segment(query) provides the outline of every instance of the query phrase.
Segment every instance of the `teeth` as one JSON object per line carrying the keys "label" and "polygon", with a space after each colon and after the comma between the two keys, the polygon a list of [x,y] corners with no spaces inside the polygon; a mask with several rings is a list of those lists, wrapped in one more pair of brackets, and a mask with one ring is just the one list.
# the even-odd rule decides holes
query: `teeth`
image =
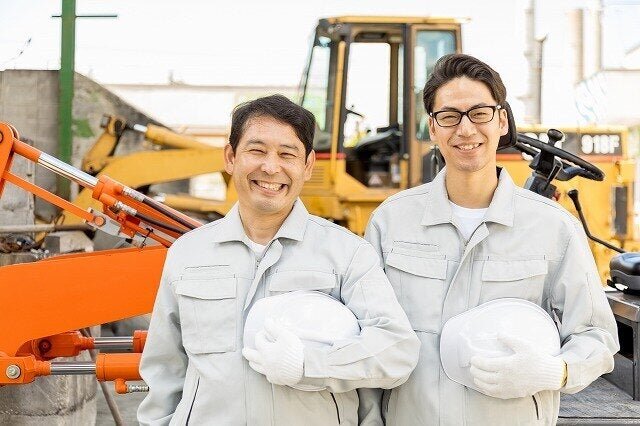
{"label": "teeth", "polygon": [[459,145],[456,147],[462,150],[471,150],[479,146],[480,145],[479,143],[477,144]]}
{"label": "teeth", "polygon": [[275,183],[271,183],[259,181],[255,181],[257,185],[266,189],[277,191],[281,189],[283,185],[284,184]]}

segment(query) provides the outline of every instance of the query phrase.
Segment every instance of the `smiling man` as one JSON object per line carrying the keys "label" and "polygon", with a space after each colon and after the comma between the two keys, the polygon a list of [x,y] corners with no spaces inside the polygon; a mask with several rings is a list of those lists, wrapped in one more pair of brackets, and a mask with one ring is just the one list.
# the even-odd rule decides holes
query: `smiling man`
{"label": "smiling man", "polygon": [[[238,202],[224,218],[195,230],[178,239],[168,252],[141,363],[141,374],[151,390],[139,408],[138,417],[141,424],[250,425],[357,425],[359,400],[356,388],[397,386],[405,381],[417,362],[419,342],[398,302],[372,248],[367,242],[339,226],[309,214],[298,197],[303,185],[311,176],[315,155],[312,149],[315,121],[311,113],[282,96],[274,95],[242,104],[234,110],[229,142],[224,151],[226,172],[230,175],[238,194]],[[248,314],[257,301],[266,297],[286,294],[299,290],[320,292],[347,307],[357,319],[358,335],[322,345],[307,345],[290,329],[271,323],[255,336],[255,349],[250,342],[243,342],[243,330]],[[319,325],[334,318],[308,318],[308,314],[300,321]],[[316,390],[301,391],[293,387]]]}
{"label": "smiling man", "polygon": [[[456,54],[440,58],[424,88],[424,104],[429,117],[430,136],[438,145],[447,165],[430,183],[398,193],[384,202],[372,215],[365,237],[377,250],[398,298],[421,342],[420,362],[406,383],[381,395],[369,390],[362,390],[361,401],[365,424],[381,424],[380,414],[386,418],[386,425],[504,425],[555,424],[558,416],[560,392],[575,393],[613,368],[613,355],[618,349],[616,325],[604,294],[584,232],[575,218],[555,202],[515,186],[506,170],[496,166],[496,151],[500,137],[508,132],[508,117],[505,109],[506,91],[498,73],[486,64],[468,55]],[[521,335],[498,334],[499,330],[509,329],[509,317],[488,326],[471,341],[458,340],[459,345],[446,353],[458,353],[458,360],[446,359],[464,370],[473,380],[474,390],[448,377],[441,364],[441,333],[446,322],[488,301],[503,298],[525,299],[542,307],[557,323],[562,348],[559,354],[550,355],[523,340]],[[478,350],[491,341],[497,342],[497,351]]]}

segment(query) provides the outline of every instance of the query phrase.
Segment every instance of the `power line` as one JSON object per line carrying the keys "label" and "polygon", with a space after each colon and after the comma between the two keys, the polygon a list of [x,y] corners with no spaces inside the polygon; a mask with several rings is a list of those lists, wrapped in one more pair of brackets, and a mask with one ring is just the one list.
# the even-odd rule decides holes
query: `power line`
{"label": "power line", "polygon": [[30,36],[28,39],[23,45],[21,49],[16,56],[13,57],[0,64],[0,66],[4,67],[4,65],[13,61],[19,58],[31,44],[32,39]]}

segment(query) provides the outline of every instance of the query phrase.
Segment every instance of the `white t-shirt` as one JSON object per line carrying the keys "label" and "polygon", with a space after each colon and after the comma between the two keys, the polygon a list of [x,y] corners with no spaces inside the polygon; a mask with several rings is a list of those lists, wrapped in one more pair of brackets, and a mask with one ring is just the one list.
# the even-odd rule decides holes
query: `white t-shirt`
{"label": "white t-shirt", "polygon": [[461,228],[460,230],[465,240],[468,240],[479,225],[481,224],[486,212],[489,208],[476,209],[472,209],[459,206],[449,200],[451,206],[452,212]]}
{"label": "white t-shirt", "polygon": [[249,245],[252,250],[255,254],[257,259],[261,258],[267,246],[259,244],[249,239]]}

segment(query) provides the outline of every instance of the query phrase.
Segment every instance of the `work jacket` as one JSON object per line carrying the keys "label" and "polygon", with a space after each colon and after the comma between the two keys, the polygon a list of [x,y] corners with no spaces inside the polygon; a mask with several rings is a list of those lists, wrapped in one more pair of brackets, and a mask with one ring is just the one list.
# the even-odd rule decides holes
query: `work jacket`
{"label": "work jacket", "polygon": [[[139,408],[138,417],[141,424],[248,425],[356,425],[358,405],[357,387],[394,387],[404,382],[417,363],[419,342],[398,302],[373,249],[366,241],[343,228],[308,213],[301,201],[297,202],[259,261],[249,246],[249,240],[243,229],[237,205],[224,218],[190,232],[177,240],[168,251],[141,363],[141,374],[151,390]],[[300,383],[325,387],[320,391],[306,392],[269,383],[263,375],[255,372],[241,354],[243,330],[248,311],[257,299],[298,290],[314,290],[323,292],[344,303],[357,317],[362,332],[356,338],[342,340],[330,347],[306,347],[304,354],[304,375]]]}
{"label": "work jacket", "polygon": [[[528,397],[509,399],[492,398],[450,380],[443,370],[439,354],[440,334],[444,323],[454,316],[490,300],[507,297],[522,298],[537,304],[559,320],[559,333],[562,345],[561,356],[568,365],[568,380],[561,392],[576,393],[602,374],[613,370],[613,354],[619,349],[615,321],[606,299],[586,237],[578,221],[557,203],[515,185],[506,170],[500,170],[498,185],[485,216],[468,241],[463,238],[451,210],[445,185],[445,169],[430,183],[401,192],[389,198],[373,213],[365,237],[378,251],[395,292],[421,342],[420,361],[405,385],[384,393],[381,402],[387,425],[504,425],[555,424],[558,415],[560,391],[543,391]],[[377,417],[379,396],[364,390],[361,395],[361,411],[367,424],[381,423]]]}

